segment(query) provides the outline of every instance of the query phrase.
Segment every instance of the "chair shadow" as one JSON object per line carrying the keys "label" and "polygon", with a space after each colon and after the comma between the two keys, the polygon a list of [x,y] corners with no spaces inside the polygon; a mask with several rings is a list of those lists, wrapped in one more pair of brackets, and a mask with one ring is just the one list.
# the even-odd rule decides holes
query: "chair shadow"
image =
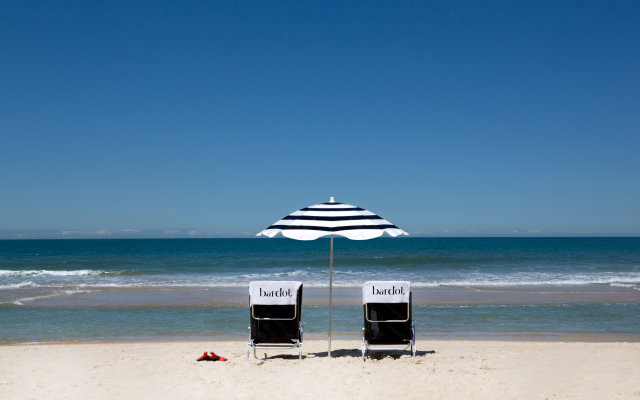
{"label": "chair shadow", "polygon": [[[380,360],[385,359],[398,359],[405,355],[411,355],[411,351],[381,351],[371,350],[367,352],[366,359]],[[429,354],[436,354],[435,350],[424,351],[420,351],[416,350],[416,357],[423,357]]]}
{"label": "chair shadow", "polygon": [[[265,352],[263,358],[257,358],[255,359],[263,361],[276,359],[291,360],[298,360],[300,355],[296,354],[281,354],[267,355]],[[306,356],[303,352],[302,359],[306,358]],[[252,354],[250,358],[254,358]]]}
{"label": "chair shadow", "polygon": [[[365,358],[379,360],[387,358],[397,359],[405,355],[411,355],[411,351],[383,351],[369,350]],[[349,357],[356,358],[362,358],[362,351],[359,349],[336,349],[331,352],[333,358]],[[310,357],[328,357],[328,351],[318,352],[303,354],[303,358]],[[436,354],[436,350],[429,350],[427,351],[416,351],[416,357],[423,357],[429,354]]]}

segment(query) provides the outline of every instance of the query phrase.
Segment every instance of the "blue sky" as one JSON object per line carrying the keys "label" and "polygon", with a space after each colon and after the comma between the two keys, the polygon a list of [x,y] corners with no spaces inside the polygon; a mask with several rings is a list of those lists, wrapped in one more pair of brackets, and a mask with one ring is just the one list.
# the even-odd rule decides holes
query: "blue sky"
{"label": "blue sky", "polygon": [[331,197],[372,210],[415,235],[639,235],[640,225],[640,3],[635,1],[429,2],[260,1],[252,2],[74,2],[8,1],[0,8],[0,237],[241,236],[253,234],[292,211]]}

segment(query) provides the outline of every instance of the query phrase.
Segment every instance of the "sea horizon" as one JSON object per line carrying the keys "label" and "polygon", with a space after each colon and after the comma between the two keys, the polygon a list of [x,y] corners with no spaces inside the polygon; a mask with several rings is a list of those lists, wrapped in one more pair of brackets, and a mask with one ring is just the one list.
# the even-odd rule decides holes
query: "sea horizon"
{"label": "sea horizon", "polygon": [[[161,232],[142,235],[113,232],[106,233],[97,231],[92,233],[80,234],[64,234],[57,230],[51,230],[44,234],[32,233],[13,233],[25,231],[0,231],[0,241],[57,240],[151,240],[174,239],[248,239],[271,240],[293,240],[280,236],[273,238],[257,237],[256,233],[236,234],[212,234],[206,233],[190,234],[188,229],[179,234],[171,235],[165,235]],[[420,238],[448,239],[503,238],[525,239],[564,238],[640,238],[640,233],[603,233],[599,232],[589,233],[568,233],[564,232],[556,233],[510,233],[506,232],[498,233],[413,233],[409,236],[401,238],[401,240]],[[333,240],[349,240],[336,236]],[[328,236],[316,240],[329,240]],[[398,240],[393,238],[384,237],[380,239],[387,239]]]}

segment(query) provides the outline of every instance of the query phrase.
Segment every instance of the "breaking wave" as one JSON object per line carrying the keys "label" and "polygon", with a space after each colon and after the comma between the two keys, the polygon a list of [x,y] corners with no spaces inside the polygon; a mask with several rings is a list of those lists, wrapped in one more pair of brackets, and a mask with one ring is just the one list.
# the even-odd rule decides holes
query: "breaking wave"
{"label": "breaking wave", "polygon": [[31,281],[24,281],[26,282],[21,282],[12,284],[0,285],[0,290],[9,289],[17,289],[33,287],[37,287],[40,286]]}

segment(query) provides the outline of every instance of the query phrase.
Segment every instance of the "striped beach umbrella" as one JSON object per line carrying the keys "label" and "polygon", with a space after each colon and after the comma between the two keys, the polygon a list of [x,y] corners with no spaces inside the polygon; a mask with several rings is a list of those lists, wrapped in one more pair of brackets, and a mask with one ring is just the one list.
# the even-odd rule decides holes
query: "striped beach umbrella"
{"label": "striped beach umbrella", "polygon": [[329,202],[310,206],[293,212],[257,234],[257,236],[264,236],[272,238],[280,234],[285,237],[298,240],[314,240],[321,237],[330,236],[330,265],[329,288],[329,332],[328,341],[329,345],[328,354],[331,358],[331,321],[332,299],[333,239],[336,234],[354,240],[366,240],[376,238],[386,234],[393,237],[404,235],[408,235],[408,233],[375,214],[362,208],[337,202],[331,197]]}

